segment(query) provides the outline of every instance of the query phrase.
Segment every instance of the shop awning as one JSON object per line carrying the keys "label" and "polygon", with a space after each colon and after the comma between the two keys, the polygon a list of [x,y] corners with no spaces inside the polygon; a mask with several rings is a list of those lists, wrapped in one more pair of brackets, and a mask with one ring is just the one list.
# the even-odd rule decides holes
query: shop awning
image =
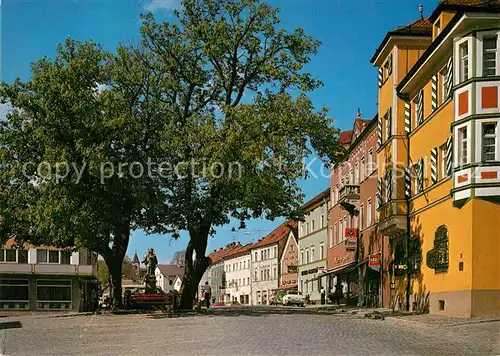
{"label": "shop awning", "polygon": [[334,274],[346,273],[350,271],[358,266],[356,262],[352,262],[348,264],[335,269],[329,270],[325,272],[323,272],[314,278],[313,278],[308,281],[312,281],[320,279],[326,276],[328,276]]}

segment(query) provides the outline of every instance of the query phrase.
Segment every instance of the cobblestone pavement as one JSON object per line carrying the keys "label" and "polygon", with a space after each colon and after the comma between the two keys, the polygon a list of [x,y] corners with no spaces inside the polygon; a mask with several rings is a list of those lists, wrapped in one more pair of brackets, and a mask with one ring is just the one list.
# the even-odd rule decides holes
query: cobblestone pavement
{"label": "cobblestone pavement", "polygon": [[496,355],[500,354],[500,343],[498,331],[494,328],[470,327],[465,325],[448,327],[421,325],[410,325],[391,320],[375,320],[346,315],[281,314],[247,314],[210,315],[168,318],[156,318],[146,315],[113,315],[54,317],[32,317],[0,318],[0,325],[7,326],[13,321],[21,321],[21,328],[0,330],[0,342],[5,338],[3,353],[8,356],[25,355],[219,355]]}

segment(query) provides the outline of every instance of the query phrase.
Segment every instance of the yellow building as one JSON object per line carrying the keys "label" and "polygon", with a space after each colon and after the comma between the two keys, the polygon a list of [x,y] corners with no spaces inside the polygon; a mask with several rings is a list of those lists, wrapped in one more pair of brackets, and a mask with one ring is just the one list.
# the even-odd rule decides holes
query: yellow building
{"label": "yellow building", "polygon": [[396,307],[417,310],[429,309],[431,313],[468,317],[500,312],[500,174],[500,2],[484,0],[443,0],[428,18],[416,21],[410,25],[388,33],[371,60],[379,69],[379,224],[379,228],[390,240],[393,261],[390,266],[393,277],[391,300]]}

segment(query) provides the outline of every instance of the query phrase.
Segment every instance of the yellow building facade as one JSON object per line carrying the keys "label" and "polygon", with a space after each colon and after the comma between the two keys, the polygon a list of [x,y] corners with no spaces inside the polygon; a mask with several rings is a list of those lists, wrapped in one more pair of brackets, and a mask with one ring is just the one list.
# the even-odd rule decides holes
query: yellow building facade
{"label": "yellow building facade", "polygon": [[487,1],[446,0],[442,2],[427,19],[418,20],[408,26],[389,32],[371,60],[379,68],[378,123],[379,146],[378,195],[379,228],[389,240],[393,262],[390,266],[392,275],[391,302],[394,307],[418,311],[428,310],[432,313],[466,317],[496,313],[500,312],[500,22],[499,7]]}

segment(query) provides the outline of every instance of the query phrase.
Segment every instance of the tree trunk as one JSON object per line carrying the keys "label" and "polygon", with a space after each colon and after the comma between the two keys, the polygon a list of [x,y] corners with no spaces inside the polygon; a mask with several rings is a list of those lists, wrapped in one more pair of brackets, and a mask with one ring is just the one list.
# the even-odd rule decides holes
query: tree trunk
{"label": "tree trunk", "polygon": [[111,279],[110,289],[110,293],[113,302],[112,309],[123,309],[122,294],[122,276],[123,262],[129,241],[130,233],[130,224],[128,223],[121,226],[117,227],[114,233],[113,243],[111,247],[107,249],[103,256],[108,268]]}
{"label": "tree trunk", "polygon": [[[208,237],[208,232],[205,234],[192,235],[186,249],[185,258],[185,271],[182,285],[181,294],[180,309],[192,309],[194,300],[197,292],[199,283],[202,277],[209,265],[210,259],[205,255]],[[193,251],[196,251],[196,257],[193,261]]]}
{"label": "tree trunk", "polygon": [[113,309],[122,309],[123,306],[122,301],[122,262],[117,260],[117,259],[110,256],[108,259],[105,259],[106,263],[107,263],[110,277],[110,297],[111,295],[113,305],[112,306]]}

